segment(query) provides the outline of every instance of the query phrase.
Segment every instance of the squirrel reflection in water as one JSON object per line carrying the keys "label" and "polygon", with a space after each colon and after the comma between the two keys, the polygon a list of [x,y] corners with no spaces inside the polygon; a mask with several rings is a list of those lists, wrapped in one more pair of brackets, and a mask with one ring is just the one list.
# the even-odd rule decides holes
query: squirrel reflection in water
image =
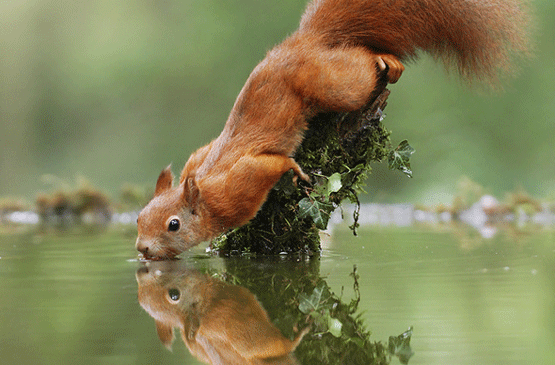
{"label": "squirrel reflection in water", "polygon": [[175,327],[180,330],[182,339],[193,356],[208,364],[299,364],[292,353],[308,331],[308,327],[298,333],[294,340],[289,340],[273,325],[265,311],[252,293],[243,287],[225,283],[193,269],[180,267],[178,262],[172,261],[150,262],[139,268],[136,274],[138,285],[138,297],[140,305],[154,318],[158,335],[161,341],[167,348],[171,349]]}

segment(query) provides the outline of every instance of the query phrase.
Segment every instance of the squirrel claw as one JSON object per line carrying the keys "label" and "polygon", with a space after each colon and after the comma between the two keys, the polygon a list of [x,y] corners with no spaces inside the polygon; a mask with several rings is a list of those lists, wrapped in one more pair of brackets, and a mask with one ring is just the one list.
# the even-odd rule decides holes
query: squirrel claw
{"label": "squirrel claw", "polygon": [[404,70],[404,66],[396,56],[389,54],[377,54],[377,63],[379,70],[387,72],[387,78],[389,83],[396,83],[399,79]]}

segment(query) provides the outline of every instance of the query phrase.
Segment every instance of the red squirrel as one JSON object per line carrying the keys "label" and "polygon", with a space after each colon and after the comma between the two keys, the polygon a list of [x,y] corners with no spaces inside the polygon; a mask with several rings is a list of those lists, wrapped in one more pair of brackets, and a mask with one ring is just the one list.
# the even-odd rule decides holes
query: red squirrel
{"label": "red squirrel", "polygon": [[293,352],[311,328],[307,327],[297,333],[293,340],[287,339],[271,321],[266,311],[251,292],[244,287],[228,284],[195,270],[172,264],[176,261],[150,262],[138,270],[136,276],[138,287],[138,299],[140,304],[154,319],[158,335],[163,344],[170,350],[174,337],[174,328],[178,328],[183,341],[193,356],[206,363],[215,364],[258,364],[291,365],[298,364]]}
{"label": "red squirrel", "polygon": [[193,246],[211,239],[232,228],[244,225],[254,217],[266,199],[269,191],[285,172],[293,170],[297,179],[310,180],[292,157],[302,140],[310,118],[321,112],[343,112],[357,110],[364,106],[375,87],[378,75],[385,72],[388,82],[395,83],[404,71],[403,62],[416,58],[420,50],[442,59],[447,66],[454,65],[463,77],[481,82],[495,80],[500,73],[511,69],[511,59],[516,54],[526,52],[526,27],[528,16],[520,0],[313,0],[308,5],[297,30],[280,44],[270,50],[249,76],[237,99],[221,134],[212,142],[193,153],[184,167],[177,186],[171,186],[174,178],[169,166],[161,172],[156,185],[154,197],[139,214],[136,247],[145,258],[156,259],[171,258]]}

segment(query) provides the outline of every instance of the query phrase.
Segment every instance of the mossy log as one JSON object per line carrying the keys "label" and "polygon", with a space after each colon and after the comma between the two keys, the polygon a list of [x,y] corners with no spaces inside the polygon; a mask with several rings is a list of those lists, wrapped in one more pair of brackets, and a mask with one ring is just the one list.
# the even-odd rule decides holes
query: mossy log
{"label": "mossy log", "polygon": [[[311,179],[310,183],[299,180],[295,185],[292,172],[285,174],[271,191],[266,202],[253,220],[246,225],[223,234],[212,241],[211,246],[212,251],[224,255],[253,254],[317,254],[320,250],[320,240],[319,231],[326,229],[330,214],[346,199],[358,204],[358,194],[367,176],[371,170],[370,163],[382,161],[391,150],[390,133],[382,123],[383,113],[389,93],[386,80],[383,76],[366,106],[359,110],[346,113],[321,113],[311,120],[303,142],[296,152],[294,158]],[[357,213],[355,209],[355,224],[351,227],[355,233]]]}

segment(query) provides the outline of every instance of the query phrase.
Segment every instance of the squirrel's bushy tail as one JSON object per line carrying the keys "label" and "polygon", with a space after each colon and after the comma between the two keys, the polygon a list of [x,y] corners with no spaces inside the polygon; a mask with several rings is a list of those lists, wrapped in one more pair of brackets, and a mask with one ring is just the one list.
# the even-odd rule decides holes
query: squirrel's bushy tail
{"label": "squirrel's bushy tail", "polygon": [[362,45],[377,52],[390,53],[405,61],[416,57],[418,50],[426,51],[436,58],[442,59],[447,66],[454,65],[464,78],[495,81],[501,73],[513,72],[513,59],[529,54],[528,44],[530,16],[525,1],[519,0],[314,0],[308,7],[301,21],[300,32],[310,32],[321,35],[330,46],[349,45]]}

